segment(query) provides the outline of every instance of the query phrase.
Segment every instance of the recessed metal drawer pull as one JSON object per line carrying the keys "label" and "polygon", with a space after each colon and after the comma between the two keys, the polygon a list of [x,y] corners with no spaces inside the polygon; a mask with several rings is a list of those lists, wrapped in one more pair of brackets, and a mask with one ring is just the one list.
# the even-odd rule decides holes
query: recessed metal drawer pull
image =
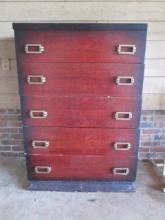
{"label": "recessed metal drawer pull", "polygon": [[33,140],[32,143],[32,147],[35,148],[42,148],[42,149],[50,147],[49,146],[49,141],[45,140]]}
{"label": "recessed metal drawer pull", "polygon": [[129,173],[129,168],[114,168],[113,170],[113,174],[116,175],[128,175]]}
{"label": "recessed metal drawer pull", "polygon": [[40,44],[25,44],[25,53],[30,54],[40,54],[44,52],[44,46],[43,46]]}
{"label": "recessed metal drawer pull", "polygon": [[115,142],[114,145],[114,149],[117,151],[121,151],[119,150],[123,151],[127,151],[130,150],[131,146],[132,145],[128,142]]}
{"label": "recessed metal drawer pull", "polygon": [[129,86],[133,85],[135,81],[134,78],[135,77],[123,76],[119,76],[115,79],[115,83],[118,85],[124,85]]}
{"label": "recessed metal drawer pull", "polygon": [[132,113],[130,112],[115,112],[114,116],[116,120],[131,120],[132,118]]}
{"label": "recessed metal drawer pull", "polygon": [[119,44],[117,48],[117,50],[118,54],[129,55],[134,55],[136,52],[136,46],[135,45],[123,44]]}
{"label": "recessed metal drawer pull", "polygon": [[51,167],[49,166],[35,166],[34,169],[35,173],[40,174],[49,174],[51,171]]}
{"label": "recessed metal drawer pull", "polygon": [[28,75],[27,78],[27,83],[30,84],[44,84],[46,81],[46,77],[42,75]]}
{"label": "recessed metal drawer pull", "polygon": [[35,119],[42,119],[47,118],[48,114],[48,112],[44,110],[30,110],[29,114],[30,118]]}

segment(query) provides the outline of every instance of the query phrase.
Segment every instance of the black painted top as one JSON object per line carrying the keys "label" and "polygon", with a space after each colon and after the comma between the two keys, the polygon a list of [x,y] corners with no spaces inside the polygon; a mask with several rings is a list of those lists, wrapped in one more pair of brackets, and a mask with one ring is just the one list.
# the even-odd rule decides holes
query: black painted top
{"label": "black painted top", "polygon": [[57,30],[136,30],[142,30],[146,31],[147,29],[147,24],[131,23],[132,24],[126,23],[115,23],[111,24],[107,23],[13,23],[13,28],[16,30]]}

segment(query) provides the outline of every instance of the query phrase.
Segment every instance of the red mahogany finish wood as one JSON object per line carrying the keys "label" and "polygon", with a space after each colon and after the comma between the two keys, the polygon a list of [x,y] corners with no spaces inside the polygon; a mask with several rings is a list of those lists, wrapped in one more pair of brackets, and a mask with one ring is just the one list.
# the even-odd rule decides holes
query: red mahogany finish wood
{"label": "red mahogany finish wood", "polygon": [[[126,97],[131,96],[135,97],[141,94],[142,89],[143,73],[144,68],[142,64],[125,64],[103,63],[21,63],[21,94],[28,95],[43,95],[52,94],[68,96],[68,95],[75,96],[85,95],[90,96],[103,96]],[[117,83],[117,77],[126,77],[126,82],[123,84]],[[45,82],[41,83],[41,77],[45,77]],[[28,80],[30,75],[32,77],[29,83]],[[128,80],[132,77],[132,83]]]}
{"label": "red mahogany finish wood", "polygon": [[[114,30],[108,31],[59,31],[55,31],[18,31],[17,36],[19,39],[19,43],[17,48],[20,62],[78,62],[102,62],[137,63],[142,63],[144,58],[145,43],[145,31],[141,31],[137,32],[133,31],[112,31]],[[136,45],[136,51],[134,55],[121,55],[117,53],[117,48],[119,44],[130,45]],[[25,54],[25,44],[41,44],[44,48],[43,53],[39,54]]]}
{"label": "red mahogany finish wood", "polygon": [[[27,143],[27,152],[31,154],[65,154],[88,155],[104,155],[113,157],[124,156],[136,156],[138,148],[139,142],[138,144],[139,136],[139,131],[136,132],[132,129],[110,129],[94,128],[96,129],[90,128],[70,128],[48,127],[32,127],[30,128],[25,128],[26,139]],[[44,144],[46,140],[48,142],[48,146]],[[119,148],[114,148],[117,143]],[[33,146],[34,142],[37,144]],[[130,147],[128,146],[130,143]]]}
{"label": "red mahogany finish wood", "polygon": [[[90,155],[86,156],[64,155],[66,156],[60,155],[31,155],[28,157],[29,169],[29,175],[30,179],[46,180],[55,179],[64,179],[75,180],[73,179],[81,180],[85,179],[96,180],[126,180],[133,181],[135,178],[135,171],[136,167],[137,159],[133,157],[132,158],[122,157],[115,158],[107,156],[92,156]],[[127,175],[118,174],[114,174],[113,171],[114,168],[130,168]],[[50,168],[50,171],[45,170],[41,170],[42,173],[38,173],[35,171],[35,167],[42,167],[44,163],[45,168],[48,167]]]}
{"label": "red mahogany finish wood", "polygon": [[24,136],[24,141],[28,175],[30,182],[29,189],[38,190],[97,191],[132,191],[136,175],[139,140],[139,125],[141,106],[141,100],[144,71],[144,59],[146,35],[146,24],[45,24],[21,24],[14,24],[19,86]]}
{"label": "red mahogany finish wood", "polygon": [[[138,126],[140,114],[141,104],[141,99],[128,98],[98,97],[88,97],[84,96],[76,97],[59,96],[41,97],[28,97],[22,97],[23,101],[23,121],[24,125],[41,126],[48,126],[71,127],[91,127],[124,128],[135,128]],[[128,120],[115,120],[115,112],[128,112],[132,113],[132,118]],[[30,115],[31,110],[36,111],[43,111],[47,112],[47,117],[39,118],[31,118]]]}

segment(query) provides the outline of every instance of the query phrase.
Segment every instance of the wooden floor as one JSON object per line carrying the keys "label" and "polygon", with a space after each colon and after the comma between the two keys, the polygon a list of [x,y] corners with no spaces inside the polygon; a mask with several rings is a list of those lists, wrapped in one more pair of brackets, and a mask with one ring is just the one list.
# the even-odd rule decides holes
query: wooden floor
{"label": "wooden floor", "polygon": [[134,193],[103,193],[99,192],[95,193],[86,193],[78,192],[80,193],[55,192],[29,191],[25,190],[27,182],[26,179],[25,162],[20,160],[5,158],[0,158],[0,220],[16,220],[25,219],[40,220],[45,219],[49,220],[53,219],[62,220],[106,220],[114,219],[121,220],[141,220],[145,219],[156,220],[163,220],[165,216],[165,211],[164,207],[165,203],[165,194],[161,191],[162,187],[158,178],[148,162],[140,162],[139,164],[137,180],[137,191]]}

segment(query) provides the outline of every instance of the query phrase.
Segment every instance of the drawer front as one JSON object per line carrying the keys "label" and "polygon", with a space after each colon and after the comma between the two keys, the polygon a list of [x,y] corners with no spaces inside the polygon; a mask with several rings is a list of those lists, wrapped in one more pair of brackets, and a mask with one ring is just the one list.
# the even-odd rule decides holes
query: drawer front
{"label": "drawer front", "polygon": [[23,63],[20,67],[19,71],[20,85],[20,94],[27,95],[44,95],[48,94],[65,95],[75,95],[106,96],[108,95],[118,97],[133,97],[141,95],[142,89],[143,78],[143,74],[144,64],[128,64],[96,63]]}
{"label": "drawer front", "polygon": [[61,155],[43,155],[45,156],[39,155],[30,155],[27,157],[28,173],[29,179],[36,179],[49,180],[54,179],[85,180],[100,180],[98,179],[107,180],[124,180],[133,181],[135,180],[137,163],[137,157],[131,157],[127,158],[121,157],[116,158],[104,156],[79,156],[69,155],[65,156]]}
{"label": "drawer front", "polygon": [[95,97],[57,97],[53,96],[45,97],[31,97],[26,96],[21,97],[22,101],[23,123],[24,125],[39,126],[48,126],[71,127],[99,127],[122,128],[134,128],[138,127],[140,117],[141,101],[140,99],[126,98]]}
{"label": "drawer front", "polygon": [[139,130],[131,129],[110,129],[88,128],[68,128],[46,127],[25,127],[24,129],[26,150],[28,154],[61,154],[98,155],[121,156],[136,156],[138,150],[139,142]]}
{"label": "drawer front", "polygon": [[62,31],[51,31],[41,31],[16,31],[16,43],[17,55],[19,62],[35,62],[40,61],[47,62],[110,62],[133,63],[143,63],[145,49],[146,31],[139,31],[109,30],[103,31],[97,30],[89,31],[91,30],[71,31],[64,30]]}

